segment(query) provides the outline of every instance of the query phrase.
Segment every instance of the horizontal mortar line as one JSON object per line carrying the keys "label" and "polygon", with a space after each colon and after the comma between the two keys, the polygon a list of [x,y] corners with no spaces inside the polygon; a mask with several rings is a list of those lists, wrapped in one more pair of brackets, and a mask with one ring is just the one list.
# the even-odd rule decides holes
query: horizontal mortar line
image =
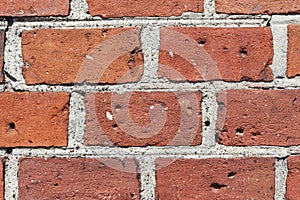
{"label": "horizontal mortar line", "polygon": [[[122,17],[108,18],[104,19],[98,16],[93,17],[89,16],[85,18],[75,18],[67,16],[68,17],[52,17],[54,16],[46,17],[38,17],[28,16],[30,17],[23,16],[22,18],[18,17],[9,17],[12,18],[14,22],[53,22],[53,21],[60,22],[70,22],[83,21],[90,22],[94,21],[101,22],[126,21],[149,21],[153,20],[158,21],[181,20],[238,20],[261,19],[267,19],[271,17],[270,15],[264,15],[260,14],[254,15],[235,15],[219,14],[215,14],[211,16],[209,14],[208,16],[203,13],[198,13],[186,12],[180,16],[160,17],[149,17],[145,16],[129,17]],[[0,18],[0,22],[4,22],[8,21],[4,17]]]}
{"label": "horizontal mortar line", "polygon": [[137,20],[133,19],[127,20],[120,20],[98,21],[78,21],[54,22],[50,21],[38,22],[16,22],[12,25],[14,26],[31,28],[35,26],[37,28],[48,28],[50,25],[52,29],[53,28],[101,28],[101,27],[105,28],[116,27],[114,28],[123,27],[128,27],[148,25],[159,26],[177,25],[184,26],[192,25],[219,27],[231,27],[229,26],[237,27],[241,27],[249,25],[260,26],[264,23],[267,24],[267,19],[225,19],[219,18],[221,19],[203,19],[198,19],[169,19],[165,20],[161,19],[155,20],[151,19],[147,20]]}
{"label": "horizontal mortar line", "polygon": [[17,148],[13,149],[12,155],[16,156],[33,157],[54,157],[52,156],[61,157],[117,157],[123,158],[126,157],[143,157],[147,156],[156,157],[189,158],[188,157],[202,159],[200,158],[227,157],[256,157],[254,156],[263,157],[285,157],[289,155],[289,148],[284,147],[266,146],[237,147],[225,146],[217,145],[216,147],[207,147],[203,146],[191,147],[186,147],[180,146],[176,147],[172,146],[160,147],[130,147],[126,148],[118,147],[88,147],[77,149],[45,149],[39,148],[35,149],[21,148]]}
{"label": "horizontal mortar line", "polygon": [[282,24],[282,25],[294,23],[300,23],[300,15],[273,15],[272,17],[271,24]]}
{"label": "horizontal mortar line", "polygon": [[300,146],[293,146],[289,148],[289,154],[293,154],[292,155],[296,154],[300,154]]}
{"label": "horizontal mortar line", "polygon": [[117,92],[119,93],[133,91],[146,91],[150,92],[159,91],[189,91],[208,90],[212,90],[216,91],[230,89],[296,89],[300,88],[300,79],[297,78],[293,79],[278,79],[272,82],[234,82],[214,81],[193,83],[183,82],[165,82],[165,81],[149,83],[129,83],[113,85],[98,85],[90,84],[69,86],[57,85],[32,85],[18,84],[13,87],[15,91],[50,92],[109,92]]}

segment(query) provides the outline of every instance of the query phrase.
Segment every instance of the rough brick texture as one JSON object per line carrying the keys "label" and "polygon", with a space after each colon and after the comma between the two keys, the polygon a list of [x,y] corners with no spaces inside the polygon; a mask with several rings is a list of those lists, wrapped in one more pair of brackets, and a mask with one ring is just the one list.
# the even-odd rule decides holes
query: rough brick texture
{"label": "rough brick texture", "polygon": [[42,0],[44,1],[38,0],[1,0],[0,3],[0,16],[14,16],[18,17],[27,16],[64,16],[68,15],[69,11],[69,0]]}
{"label": "rough brick texture", "polygon": [[85,136],[85,145],[106,145],[129,146],[150,146],[179,145],[194,145],[201,144],[201,111],[200,107],[201,99],[201,93],[177,92],[178,93],[167,92],[135,92],[133,93],[126,93],[121,95],[114,93],[91,93],[87,94],[86,99],[87,126]]}
{"label": "rough brick texture", "polygon": [[279,14],[296,13],[300,13],[300,0],[263,0],[264,1],[258,0],[216,0],[215,7],[216,5],[216,12],[218,13],[235,14]]}
{"label": "rough brick texture", "polygon": [[289,200],[298,200],[300,197],[300,157],[298,156],[293,156],[288,158],[288,167],[287,186],[287,190],[286,199]]}
{"label": "rough brick texture", "polygon": [[267,199],[273,199],[274,193],[274,184],[275,180],[274,171],[274,158],[237,158],[235,159],[216,159],[194,160],[177,160],[170,164],[164,167],[164,164],[170,162],[170,160],[159,159],[156,166],[157,170],[156,175],[156,199]]}
{"label": "rough brick texture", "polygon": [[241,81],[270,81],[274,79],[270,67],[273,57],[273,51],[272,34],[270,28],[202,28],[180,27],[178,28],[161,28],[161,40],[159,62],[159,76],[167,78],[174,81],[178,81],[187,80],[193,82],[197,81],[210,80]]}
{"label": "rough brick texture", "polygon": [[300,45],[299,47],[300,41],[300,26],[299,24],[295,24],[293,25],[289,25],[288,28],[288,55],[287,72],[287,76],[289,77],[293,77],[297,75],[300,75]]}
{"label": "rough brick texture", "polygon": [[4,81],[3,80],[3,72],[2,74],[3,68],[3,64],[4,48],[4,39],[5,35],[4,30],[0,30],[0,82]]}
{"label": "rough brick texture", "polygon": [[54,146],[67,146],[67,137],[69,101],[69,94],[65,93],[46,93],[24,92],[6,92],[4,93],[0,93],[0,127],[1,134],[0,147],[37,147],[41,146],[45,147]]}
{"label": "rough brick texture", "polygon": [[219,135],[219,143],[226,145],[242,146],[245,145],[278,145],[283,146],[300,145],[300,139],[299,130],[300,126],[298,122],[300,117],[300,90],[229,90],[229,91],[218,93],[218,118],[217,123]]}
{"label": "rough brick texture", "polygon": [[68,30],[50,29],[45,29],[28,31],[24,31],[22,35],[23,58],[24,60],[23,74],[27,84],[37,84],[41,83],[54,84],[67,84],[83,82],[96,83],[107,83],[112,84],[128,82],[134,82],[139,81],[143,72],[143,57],[139,36],[141,32],[137,29],[124,29],[72,29]]}
{"label": "rough brick texture", "polygon": [[134,161],[128,159],[123,161],[110,159],[100,159],[78,158],[69,159],[63,158],[51,158],[47,159],[39,158],[26,158],[19,161],[20,168],[18,176],[19,178],[19,200],[32,199],[38,199],[42,200],[51,199],[77,200],[110,199],[139,199],[139,193],[140,187],[139,175],[136,171],[138,166]]}
{"label": "rough brick texture", "polygon": [[87,0],[88,5],[90,14],[93,16],[99,15],[104,18],[117,17],[123,17],[148,16],[178,16],[183,14],[183,12],[203,12],[203,0],[179,0],[159,1],[155,1],[141,0],[137,1],[119,0],[113,0],[104,2],[100,0]]}

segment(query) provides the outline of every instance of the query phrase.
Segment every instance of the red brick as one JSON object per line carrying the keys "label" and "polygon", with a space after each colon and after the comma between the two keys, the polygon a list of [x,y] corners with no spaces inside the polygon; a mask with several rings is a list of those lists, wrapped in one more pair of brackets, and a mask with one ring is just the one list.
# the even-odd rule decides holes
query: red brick
{"label": "red brick", "polygon": [[[125,93],[121,95],[114,93],[91,93],[87,94],[85,103],[87,116],[86,124],[85,145],[113,145],[125,147],[130,146],[159,146],[172,145],[176,146],[181,145],[196,145],[201,144],[201,111],[200,107],[201,97],[201,93],[181,92],[174,93],[170,92],[136,92],[132,93]],[[151,121],[151,115],[153,116]]]}
{"label": "red brick", "polygon": [[300,40],[300,26],[299,24],[295,24],[293,25],[289,25],[288,28],[288,55],[287,72],[287,76],[289,77],[293,77],[297,75],[300,75],[300,46],[299,48]]}
{"label": "red brick", "polygon": [[140,30],[136,29],[68,29],[63,30],[59,29],[45,29],[26,31],[23,32],[22,37],[23,57],[24,61],[23,74],[27,84],[37,84],[41,83],[54,84],[68,84],[81,82],[98,83],[107,83],[112,84],[128,82],[134,82],[139,81],[143,72],[143,56],[141,51],[140,36]]}
{"label": "red brick", "polygon": [[[108,199],[140,199],[139,190],[140,192],[140,186],[139,175],[136,171],[137,165],[134,160],[130,159],[123,160],[123,161],[111,159],[74,158],[69,159],[65,158],[51,158],[47,159],[39,158],[26,158],[21,160],[19,164],[20,166],[18,177],[19,177],[19,199],[38,199],[42,200],[51,199],[77,200]],[[113,168],[110,167],[112,163]]]}
{"label": "red brick", "polygon": [[15,16],[19,17],[26,16],[64,16],[68,15],[69,11],[69,0],[42,0],[44,1],[38,0],[13,0],[15,1],[7,0],[1,0],[0,5],[0,16]]}
{"label": "red brick", "polygon": [[219,144],[238,146],[251,145],[276,145],[283,146],[300,145],[300,137],[299,132],[300,124],[298,123],[300,116],[300,90],[228,90],[228,91],[218,93],[218,105],[219,103],[217,125],[219,136]]}
{"label": "red brick", "polygon": [[287,200],[298,200],[300,197],[300,157],[298,156],[292,156],[288,158],[288,167],[287,186],[287,191],[286,196]]}
{"label": "red brick", "polygon": [[157,17],[166,16],[179,16],[183,14],[183,12],[203,12],[203,0],[176,0],[162,1],[158,1],[138,0],[140,1],[116,0],[106,1],[104,2],[100,0],[87,0],[88,5],[89,7],[89,11],[93,17],[99,15],[104,18],[117,17],[124,17],[147,16],[159,16]]}
{"label": "red brick", "polygon": [[255,0],[216,0],[215,7],[216,5],[216,12],[218,13],[235,14],[279,14],[296,13],[300,13],[300,0],[263,0],[265,1]]}
{"label": "red brick", "polygon": [[4,40],[5,34],[4,30],[0,30],[0,82],[3,82],[3,64],[4,48]]}
{"label": "red brick", "polygon": [[45,147],[56,146],[67,146],[67,139],[69,100],[69,94],[65,93],[48,93],[26,92],[22,92],[14,93],[10,92],[0,93],[0,127],[1,134],[0,147],[37,147],[41,146]]}
{"label": "red brick", "polygon": [[162,159],[158,159],[156,167],[156,199],[267,199],[273,199],[274,193],[274,183],[275,179],[274,170],[274,158],[236,158],[234,159],[208,159],[202,160],[182,159],[176,160],[170,164],[166,165],[172,160]]}
{"label": "red brick", "polygon": [[259,27],[251,28],[220,28],[186,27],[174,27],[170,28],[161,28],[161,47],[159,59],[159,76],[167,78],[174,81],[180,81],[187,80],[191,82],[208,80],[243,81],[270,81],[274,79],[270,67],[273,57],[273,46],[271,29]]}

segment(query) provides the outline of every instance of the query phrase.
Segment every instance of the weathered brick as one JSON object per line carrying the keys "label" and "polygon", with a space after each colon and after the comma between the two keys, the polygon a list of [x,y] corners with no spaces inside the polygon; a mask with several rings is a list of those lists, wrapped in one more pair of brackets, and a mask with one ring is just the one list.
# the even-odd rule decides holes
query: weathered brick
{"label": "weathered brick", "polygon": [[131,93],[118,94],[114,93],[90,93],[86,95],[85,105],[87,114],[85,140],[85,145],[104,145],[129,146],[157,146],[172,145],[176,146],[181,145],[196,145],[201,144],[201,111],[200,107],[201,97],[201,93],[183,92],[135,92]]}
{"label": "weathered brick", "polygon": [[300,94],[299,90],[227,90],[229,91],[219,93],[217,99],[219,105],[218,112],[217,126],[219,137],[219,143],[226,145],[240,146],[249,145],[276,145],[283,146],[300,145],[300,137],[299,132],[300,124],[298,123],[300,116]]}
{"label": "weathered brick", "polygon": [[300,197],[300,157],[298,156],[292,156],[288,158],[288,169],[287,184],[286,199],[289,200],[298,200]]}
{"label": "weathered brick", "polygon": [[3,82],[3,64],[4,48],[4,40],[5,34],[4,30],[0,30],[0,82]]}
{"label": "weathered brick", "polygon": [[279,14],[296,13],[300,13],[300,0],[263,0],[265,1],[255,0],[216,0],[215,7],[216,5],[216,12],[218,13],[235,14]]}
{"label": "weathered brick", "polygon": [[121,29],[67,29],[63,30],[59,29],[44,29],[28,31],[24,31],[22,35],[23,58],[24,60],[23,74],[27,84],[37,84],[41,83],[54,84],[68,84],[84,82],[95,83],[105,83],[112,84],[128,82],[134,82],[139,81],[143,72],[143,58],[139,36],[141,34],[139,29]]}
{"label": "weathered brick", "polygon": [[15,93],[11,92],[6,92],[4,93],[0,93],[0,127],[1,134],[0,147],[34,147],[67,146],[68,113],[69,107],[69,94],[65,93],[48,93],[26,92],[19,92]]}
{"label": "weathered brick", "polygon": [[20,167],[18,175],[19,179],[19,200],[32,199],[38,199],[43,200],[50,199],[79,200],[83,199],[87,200],[98,199],[140,199],[139,191],[140,187],[139,173],[136,171],[138,166],[133,159],[118,160],[110,159],[75,158],[70,159],[64,158],[50,158],[46,159],[40,158],[22,158],[19,164]]}
{"label": "weathered brick", "polygon": [[183,12],[203,12],[203,0],[179,0],[159,1],[155,1],[141,0],[137,1],[117,0],[106,1],[104,2],[100,0],[87,0],[88,5],[89,7],[89,11],[93,17],[94,16],[99,15],[104,18],[117,17],[124,17],[147,16],[159,16],[157,17],[166,16],[178,16],[183,14]]}
{"label": "weathered brick", "polygon": [[273,57],[273,46],[271,29],[259,27],[253,28],[216,28],[182,27],[161,28],[161,40],[159,60],[159,76],[167,78],[174,81],[180,81],[187,80],[192,82],[209,80],[242,81],[270,81],[274,79],[270,67]]}
{"label": "weathered brick", "polygon": [[274,169],[274,158],[236,158],[234,159],[208,159],[202,160],[182,159],[176,160],[160,159],[156,161],[156,199],[269,199],[273,199],[274,193],[274,184],[275,180]]}
{"label": "weathered brick", "polygon": [[300,46],[299,48],[300,40],[300,25],[298,24],[288,25],[288,53],[287,72],[287,76],[289,77],[293,77],[297,75],[300,75]]}
{"label": "weathered brick", "polygon": [[44,1],[36,0],[13,0],[15,1],[7,0],[1,0],[0,3],[0,16],[15,16],[19,17],[26,16],[64,16],[68,15],[69,11],[69,0],[42,0]]}

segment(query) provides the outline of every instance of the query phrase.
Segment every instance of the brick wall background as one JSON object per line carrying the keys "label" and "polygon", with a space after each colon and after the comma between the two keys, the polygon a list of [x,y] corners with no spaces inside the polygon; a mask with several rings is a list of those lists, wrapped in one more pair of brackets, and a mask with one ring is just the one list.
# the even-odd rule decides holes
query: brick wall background
{"label": "brick wall background", "polygon": [[2,163],[0,170],[0,199],[156,199],[300,199],[300,50],[300,0],[263,1],[251,0],[192,0],[148,1],[52,0],[41,1],[17,0],[1,0],[0,5],[0,132],[0,156]]}

